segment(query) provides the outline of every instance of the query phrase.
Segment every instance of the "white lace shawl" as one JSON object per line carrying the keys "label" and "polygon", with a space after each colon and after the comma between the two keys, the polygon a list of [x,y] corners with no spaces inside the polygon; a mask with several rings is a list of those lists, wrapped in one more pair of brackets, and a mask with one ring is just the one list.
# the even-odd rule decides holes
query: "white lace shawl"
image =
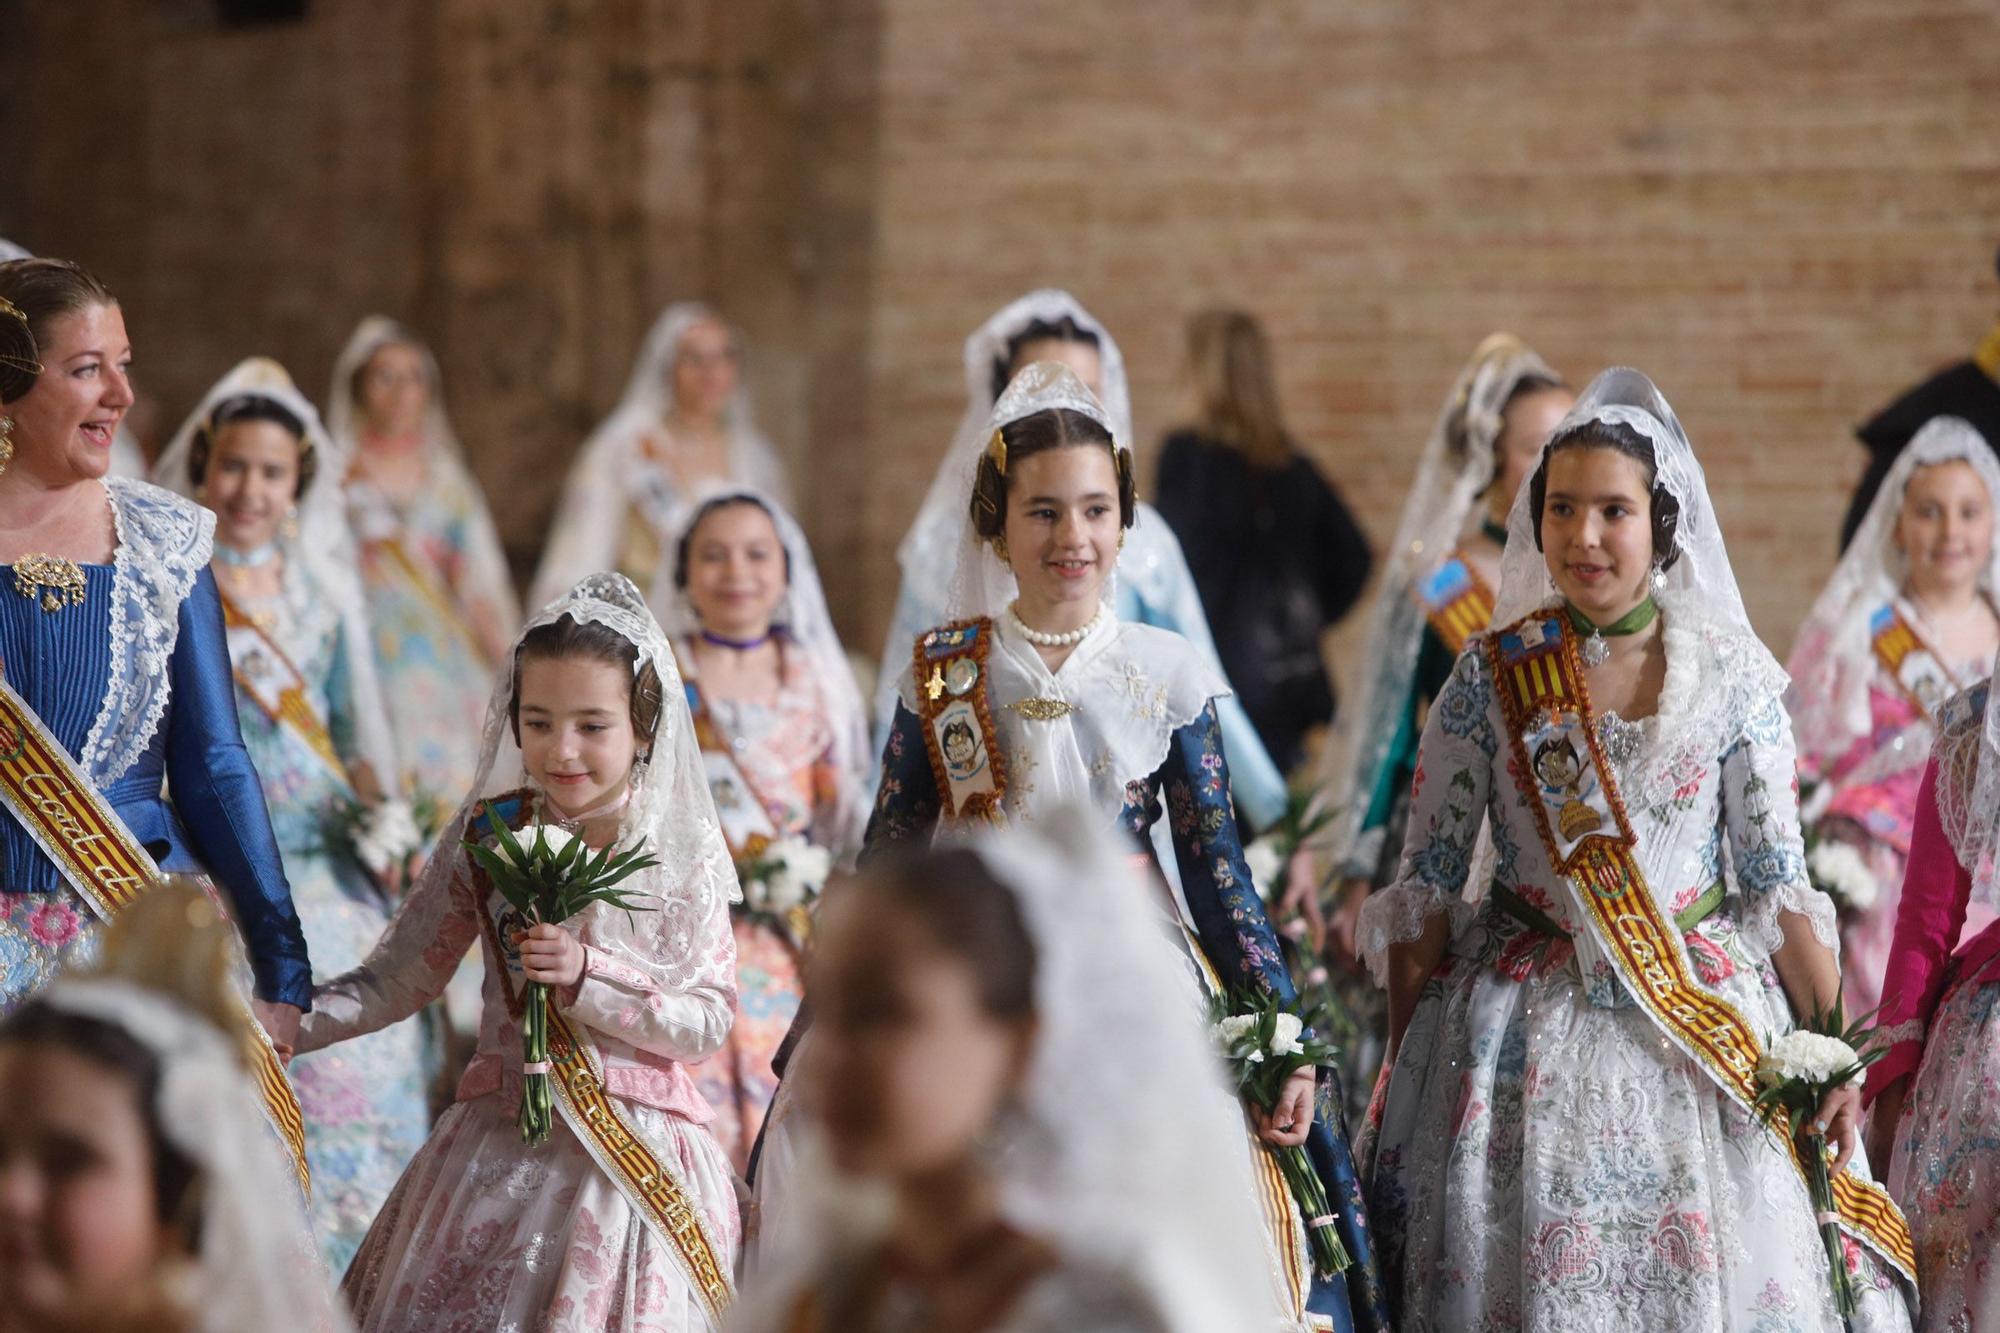
{"label": "white lace shawl", "polygon": [[[1084,805],[1111,818],[1123,807],[1130,785],[1148,780],[1167,758],[1174,732],[1197,719],[1213,700],[1229,693],[1223,681],[1180,636],[1148,626],[1123,623],[1107,610],[1103,620],[1072,652],[1059,671],[1051,673],[1032,644],[1023,639],[1004,615],[995,621],[995,638],[986,666],[989,703],[1005,757],[1007,784],[1004,806],[1011,818],[1031,822],[1065,806]],[[1014,707],[1029,698],[1062,700],[1073,708],[1067,716],[1047,722],[1026,718]],[[905,663],[897,685],[905,708],[918,711],[913,663]]]}
{"label": "white lace shawl", "polygon": [[105,479],[117,536],[110,617],[110,665],[106,695],[78,758],[100,789],[118,781],[148,748],[165,714],[171,694],[171,661],[178,635],[180,608],[212,554],[214,516],[191,502],[143,481],[113,477]]}

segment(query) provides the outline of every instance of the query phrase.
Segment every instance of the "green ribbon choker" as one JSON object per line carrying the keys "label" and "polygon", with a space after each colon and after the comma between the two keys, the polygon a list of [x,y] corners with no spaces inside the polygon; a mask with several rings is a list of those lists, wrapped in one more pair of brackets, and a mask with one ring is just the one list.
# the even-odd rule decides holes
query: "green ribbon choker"
{"label": "green ribbon choker", "polygon": [[1648,627],[1658,617],[1659,609],[1654,598],[1649,595],[1630,611],[1610,625],[1598,626],[1583,612],[1565,599],[1564,607],[1571,625],[1580,636],[1613,638],[1631,635]]}

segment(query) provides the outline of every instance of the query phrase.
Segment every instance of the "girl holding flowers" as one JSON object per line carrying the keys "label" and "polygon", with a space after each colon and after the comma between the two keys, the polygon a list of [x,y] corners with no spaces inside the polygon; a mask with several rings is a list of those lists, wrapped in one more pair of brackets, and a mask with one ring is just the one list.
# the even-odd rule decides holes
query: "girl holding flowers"
{"label": "girl holding flowers", "polygon": [[[1951,696],[1982,677],[2000,643],[2000,544],[1994,540],[2000,473],[1992,449],[1971,425],[1957,417],[1938,417],[1923,425],[1890,470],[1840,563],[1802,628],[1788,666],[1792,681],[1785,700],[1799,746],[1801,779],[1811,789],[1804,810],[1812,843],[1810,869],[1842,908],[1842,985],[1849,1013],[1872,1014],[1884,1000],[1883,986],[1916,811],[1918,786],[1934,735],[1937,712]],[[1992,918],[1986,908],[1975,908],[1974,929]]]}
{"label": "girl holding flowers", "polygon": [[[1155,875],[1161,909],[1187,941],[1187,962],[1233,1007],[1239,995],[1296,1010],[1293,985],[1243,856],[1214,702],[1228,689],[1190,644],[1175,633],[1121,620],[1107,600],[1124,533],[1135,519],[1132,459],[1110,413],[1067,366],[1039,361],[1022,370],[999,397],[962,505],[952,618],[910,642],[867,844],[871,853],[898,842],[925,842],[951,824],[1034,824],[1065,808],[1083,808],[1131,835],[1134,853],[1151,861],[1151,832],[1164,820],[1179,867],[1180,897]],[[1271,1224],[1271,1259],[1287,1314],[1299,1327],[1386,1328],[1352,1157],[1330,1089],[1301,1067],[1268,1105],[1245,1107],[1258,1142],[1251,1161]],[[1332,1204],[1325,1214],[1304,1213],[1282,1179],[1276,1152],[1304,1146]],[[1312,1223],[1336,1231],[1347,1265],[1321,1263],[1308,1242]],[[1175,1107],[1148,1106],[1140,1115],[1176,1115]],[[771,1123],[782,1127],[784,1094]]]}
{"label": "girl holding flowers", "polygon": [[[1760,1119],[1757,1067],[1767,1041],[1839,1001],[1834,907],[1806,879],[1780,670],[1748,625],[1699,466],[1671,408],[1646,376],[1622,367],[1598,376],[1554,433],[1512,510],[1492,629],[1464,648],[1423,729],[1401,872],[1361,913],[1362,952],[1390,996],[1390,1058],[1369,1191],[1400,1328],[1835,1330],[1844,1328],[1799,1139]],[[1821,1099],[1810,1122],[1837,1147],[1841,1226],[1859,1306],[1846,1328],[1907,1329],[1908,1231],[1854,1153],[1858,1093],[1850,1084]],[[1495,867],[1475,906],[1463,901],[1481,823],[1491,829]]]}
{"label": "girl holding flowers", "polygon": [[743,1171],[778,1083],[771,1063],[800,1006],[803,989],[800,967],[810,908],[835,864],[852,860],[865,810],[866,720],[861,697],[832,625],[810,550],[795,521],[770,497],[745,487],[712,488],[682,515],[653,596],[678,657],[721,826],[737,864],[745,901],[732,911],[737,958],[737,1015],[724,1051],[696,1069],[697,1084],[717,1115],[713,1129]]}
{"label": "girl holding flowers", "polygon": [[[720,1050],[731,1026],[735,957],[726,914],[737,884],[710,798],[672,650],[636,589],[620,575],[595,575],[535,616],[517,642],[490,701],[477,785],[374,952],[362,966],[320,987],[301,1048],[314,1050],[400,1020],[437,996],[475,939],[485,959],[485,1004],[477,1053],[460,1083],[457,1100],[387,1201],[343,1285],[361,1329],[428,1327],[654,1330],[714,1330],[728,1299],[739,1221],[727,1158],[706,1125],[712,1117],[685,1067]],[[617,886],[630,905],[593,901],[568,920],[529,922],[466,844],[506,847],[510,841],[555,847],[575,838],[595,853],[631,854],[646,863]],[[524,1142],[524,1093],[553,1088],[553,1126],[540,1142]],[[524,1049],[524,1020],[546,1038],[546,1049]],[[546,988],[545,1021],[533,1001],[532,985]],[[518,765],[527,785],[506,786]]]}
{"label": "girl holding flowers", "polygon": [[[214,564],[244,741],[261,781],[318,975],[334,976],[364,959],[389,920],[390,902],[364,865],[341,812],[379,804],[398,770],[386,712],[373,667],[366,612],[339,489],[340,463],[316,413],[276,362],[252,357],[215,384],[164,452],[155,473],[162,483],[212,508],[218,515]],[[334,1055],[301,1056],[291,1066],[305,1120],[314,1218],[330,1270],[342,1273],[431,1123],[426,1090],[432,1054],[421,1022],[410,1020],[378,1032]]]}

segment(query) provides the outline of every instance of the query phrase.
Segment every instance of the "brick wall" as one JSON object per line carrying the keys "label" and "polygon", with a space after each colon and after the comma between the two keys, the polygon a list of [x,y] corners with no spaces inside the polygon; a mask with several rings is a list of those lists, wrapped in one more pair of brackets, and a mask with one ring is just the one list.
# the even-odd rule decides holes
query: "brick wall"
{"label": "brick wall", "polygon": [[720,303],[749,333],[760,416],[794,464],[841,623],[872,653],[893,595],[894,550],[960,410],[959,341],[989,311],[1030,285],[1070,285],[1125,345],[1144,444],[1178,415],[1181,321],[1199,304],[1233,300],[1262,313],[1274,333],[1293,427],[1385,541],[1437,400],[1480,335],[1511,327],[1579,382],[1612,360],[1653,372],[1680,410],[1709,471],[1755,621],[1779,649],[1830,561],[1836,520],[1861,457],[1850,426],[1905,383],[1964,352],[2000,311],[2000,14],[1988,0],[1610,0],[1588,7],[1529,0],[1102,0],[1086,6],[1049,0],[559,0],[532,6],[485,0],[323,0],[300,26],[220,34],[196,0],[17,0],[25,37],[0,67],[26,70],[0,105],[30,147],[4,167],[0,233],[92,263],[125,295],[163,431],[236,355],[271,350],[316,391],[354,318],[374,308],[407,314],[437,336],[456,413],[518,558],[531,561],[554,489],[544,479],[616,396],[635,343],[661,304],[689,294]]}

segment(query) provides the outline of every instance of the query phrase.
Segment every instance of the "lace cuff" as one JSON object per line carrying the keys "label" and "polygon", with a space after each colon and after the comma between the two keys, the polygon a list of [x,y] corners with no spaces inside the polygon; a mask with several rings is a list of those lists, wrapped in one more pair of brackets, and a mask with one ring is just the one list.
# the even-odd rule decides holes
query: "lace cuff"
{"label": "lace cuff", "polygon": [[1420,881],[1404,880],[1391,885],[1371,895],[1364,904],[1357,923],[1356,938],[1357,949],[1377,986],[1386,988],[1387,952],[1392,946],[1417,940],[1433,917],[1451,914],[1456,901],[1440,889]]}
{"label": "lace cuff", "polygon": [[1837,910],[1831,898],[1808,884],[1785,882],[1762,894],[1751,894],[1742,929],[1753,944],[1767,955],[1774,954],[1783,946],[1785,937],[1779,916],[1788,912],[1801,916],[1809,922],[1816,938],[1833,953],[1837,965],[1841,959]]}
{"label": "lace cuff", "polygon": [[1361,830],[1338,860],[1338,875],[1341,880],[1373,878],[1379,868],[1387,831],[1386,827]]}

